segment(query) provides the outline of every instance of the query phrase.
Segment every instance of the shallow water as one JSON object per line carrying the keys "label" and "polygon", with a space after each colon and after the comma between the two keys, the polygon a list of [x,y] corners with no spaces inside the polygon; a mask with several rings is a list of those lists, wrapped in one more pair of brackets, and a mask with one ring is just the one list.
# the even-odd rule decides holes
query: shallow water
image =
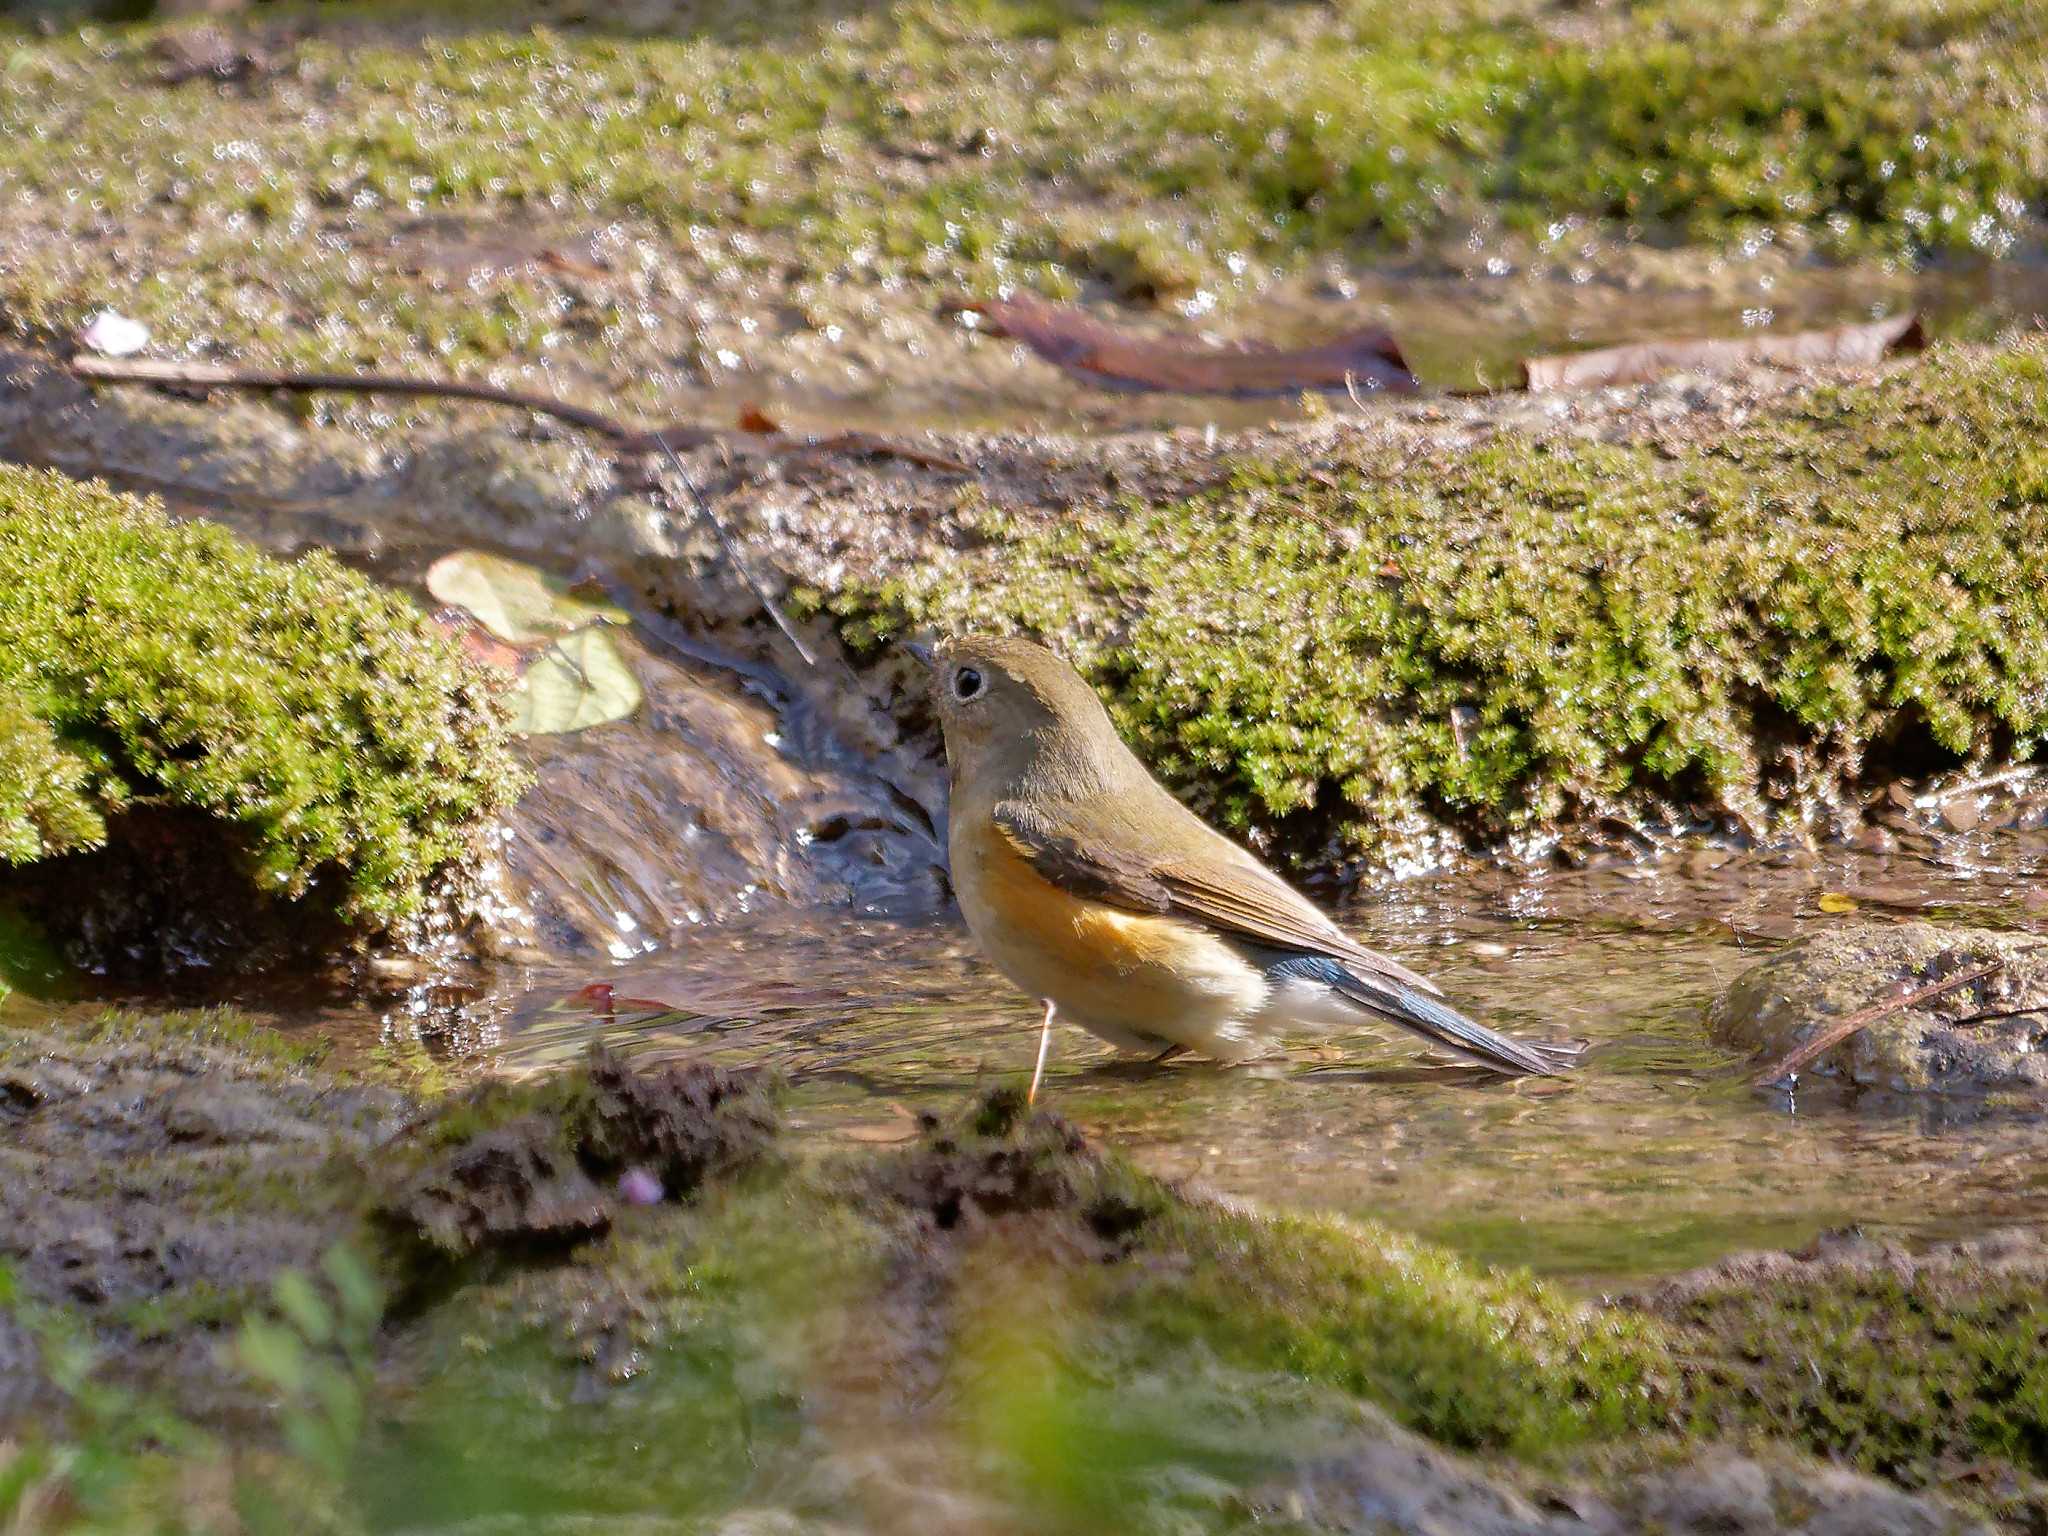
{"label": "shallow water", "polygon": [[[1383,1218],[1480,1256],[1599,1285],[1686,1267],[1738,1248],[1799,1243],[1828,1227],[1856,1223],[1882,1234],[1929,1240],[2048,1216],[2048,1113],[1848,1096],[1813,1079],[1794,1096],[1749,1088],[1743,1061],[1705,1040],[1701,1012],[1717,988],[1789,932],[1848,919],[1818,909],[1820,891],[1879,886],[1889,902],[1927,901],[1929,917],[1997,918],[2048,929],[2048,912],[2026,901],[2048,852],[2041,832],[2007,832],[1980,840],[1981,871],[1841,852],[1802,868],[1753,853],[1692,874],[1676,859],[1655,868],[1447,875],[1409,882],[1345,910],[1350,930],[1433,973],[1460,1004],[1507,1030],[1585,1037],[1594,1049],[1570,1080],[1511,1083],[1428,1061],[1371,1032],[1294,1046],[1284,1057],[1240,1067],[1126,1065],[1080,1030],[1060,1029],[1044,1092],[1048,1103],[1160,1173],[1256,1200]],[[596,971],[541,970],[460,1010],[393,1015],[380,1026],[515,1072],[545,1071],[601,1039],[643,1058],[762,1063],[787,1075],[797,1123],[814,1136],[887,1142],[910,1136],[918,1110],[949,1110],[977,1086],[1026,1078],[1036,1043],[1036,1009],[981,963],[957,928],[825,917],[722,928],[662,956]]]}

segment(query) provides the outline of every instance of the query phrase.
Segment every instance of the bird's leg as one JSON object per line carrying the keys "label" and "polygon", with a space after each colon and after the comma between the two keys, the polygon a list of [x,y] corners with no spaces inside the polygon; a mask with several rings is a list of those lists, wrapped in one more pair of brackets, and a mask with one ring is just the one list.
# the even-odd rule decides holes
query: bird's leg
{"label": "bird's leg", "polygon": [[1052,1026],[1056,1005],[1050,997],[1046,1001],[1035,1066],[1027,1096],[1027,1107],[1034,1104],[1048,1056]]}
{"label": "bird's leg", "polygon": [[1148,1060],[1148,1064],[1155,1066],[1167,1063],[1186,1053],[1189,1048],[1184,1045],[1176,1043],[1168,1045],[1156,1055]]}

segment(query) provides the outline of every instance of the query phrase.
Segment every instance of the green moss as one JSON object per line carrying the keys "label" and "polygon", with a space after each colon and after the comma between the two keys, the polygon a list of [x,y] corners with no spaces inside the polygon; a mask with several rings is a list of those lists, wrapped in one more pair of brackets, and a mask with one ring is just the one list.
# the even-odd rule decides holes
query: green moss
{"label": "green moss", "polygon": [[287,1035],[251,1019],[231,1007],[162,1012],[112,1008],[85,1024],[80,1033],[87,1042],[180,1046],[188,1043],[232,1053],[239,1064],[256,1071],[293,1072],[320,1065],[332,1051],[332,1041],[322,1034]]}
{"label": "green moss", "polygon": [[108,1307],[102,1322],[125,1330],[137,1341],[146,1342],[202,1330],[224,1333],[239,1324],[262,1300],[264,1292],[257,1286],[218,1285],[202,1277],[188,1285]]}
{"label": "green moss", "polygon": [[430,881],[473,858],[480,825],[511,802],[521,778],[504,740],[501,708],[484,679],[404,597],[315,554],[290,564],[274,560],[218,526],[171,522],[158,507],[53,474],[0,467],[0,711],[0,737],[19,772],[0,775],[0,860],[18,864],[98,845],[110,811],[142,802],[200,810],[236,828],[247,850],[253,890],[296,898],[327,870],[340,872],[333,904],[348,918],[385,925],[419,912]]}
{"label": "green moss", "polygon": [[[390,368],[413,358],[454,367],[536,353],[562,342],[631,347],[649,321],[620,291],[540,274],[482,285],[393,269],[373,238],[332,239],[337,220],[364,231],[429,215],[474,218],[482,235],[626,219],[650,223],[710,287],[790,284],[800,310],[832,311],[840,285],[937,293],[1020,282],[1058,292],[1093,277],[1146,296],[1205,286],[1228,303],[1251,265],[1459,243],[1475,227],[1496,248],[1562,261],[1604,234],[1640,231],[1843,253],[1995,251],[2039,236],[2048,142],[2034,99],[2045,47],[2041,12],[2016,0],[1892,0],[1846,8],[1766,0],[1665,0],[1594,11],[1516,3],[1248,0],[912,0],[883,7],[693,0],[656,37],[548,26],[543,6],[443,6],[423,21],[374,5],[260,8],[304,36],[255,28],[282,57],[254,91],[205,81],[141,90],[155,27],[7,37],[0,107],[0,194],[19,230],[0,297],[14,329],[68,329],[107,298],[103,263],[76,261],[79,240],[121,228],[146,245],[149,274],[121,302],[167,341],[235,345],[283,365]],[[646,354],[649,367],[719,366],[677,328]]]}
{"label": "green moss", "polygon": [[1297,1376],[1373,1402],[1433,1440],[1459,1448],[1505,1450],[1525,1456],[1647,1425],[1668,1368],[1654,1330],[1638,1320],[1592,1310],[1525,1274],[1474,1269],[1444,1250],[1377,1226],[1303,1216],[1259,1218],[1180,1208],[1144,1248],[1165,1247],[1180,1259],[1170,1281],[1140,1280],[1118,1304],[1117,1313],[1145,1331],[1148,1355],[1201,1347],[1242,1368]]}
{"label": "green moss", "polygon": [[1690,1360],[1686,1428],[1693,1434],[1751,1433],[1782,1439],[1911,1487],[1938,1485],[1995,1468],[2038,1483],[2048,1476],[2048,1289],[2041,1274],[1967,1270],[1911,1276],[1881,1269],[1789,1284],[1738,1282],[1709,1292],[1670,1313],[1676,1347]]}
{"label": "green moss", "polygon": [[2039,444],[2048,422],[2048,348],[2031,341],[2008,353],[1946,349],[1877,381],[1799,393],[1695,444],[1615,444],[1506,430],[1470,448],[1334,437],[1304,456],[1234,462],[1226,489],[1164,506],[1136,502],[1049,519],[968,507],[969,544],[874,586],[818,597],[857,647],[908,626],[1030,632],[1063,647],[1104,690],[1133,746],[1201,811],[1319,863],[1384,851],[1427,813],[1487,840],[1552,825],[1572,812],[1657,817],[1669,806],[1731,816],[1754,828],[1799,814],[1855,777],[1867,753],[2030,756],[2048,723],[2048,590],[2037,580],[2036,553],[2048,535],[2048,478]]}

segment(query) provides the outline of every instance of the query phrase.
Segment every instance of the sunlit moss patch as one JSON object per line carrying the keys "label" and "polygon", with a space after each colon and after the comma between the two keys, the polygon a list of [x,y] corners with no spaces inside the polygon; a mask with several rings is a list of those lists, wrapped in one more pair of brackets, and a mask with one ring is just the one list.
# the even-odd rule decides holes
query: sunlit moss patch
{"label": "sunlit moss patch", "polygon": [[833,594],[811,594],[857,648],[907,629],[1026,631],[1064,648],[1103,689],[1133,746],[1201,811],[1323,867],[1385,851],[1429,819],[1488,841],[1611,813],[1649,821],[1721,818],[1756,832],[1815,817],[1869,770],[2034,754],[2048,720],[2048,598],[2037,555],[2048,535],[2048,351],[2031,342],[2005,353],[1950,349],[1874,382],[1816,387],[1697,437],[1617,443],[1507,429],[1469,446],[1337,434],[1306,450],[1229,461],[1225,488],[1161,505],[1136,500],[1054,516],[969,504],[970,539],[942,557]]}
{"label": "sunlit moss patch", "polygon": [[20,866],[101,845],[112,820],[146,811],[204,814],[236,830],[254,891],[296,898],[322,878],[334,908],[348,919],[384,926],[419,913],[432,879],[475,858],[479,828],[513,798],[521,778],[502,736],[502,708],[487,683],[407,599],[343,568],[321,553],[288,564],[266,556],[219,526],[171,521],[155,506],[50,473],[0,468],[0,755],[14,771],[0,774],[0,861]]}

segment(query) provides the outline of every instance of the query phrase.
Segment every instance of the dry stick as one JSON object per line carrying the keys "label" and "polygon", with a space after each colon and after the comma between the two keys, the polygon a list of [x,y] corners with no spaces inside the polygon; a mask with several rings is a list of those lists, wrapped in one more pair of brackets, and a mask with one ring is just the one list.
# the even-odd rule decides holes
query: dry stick
{"label": "dry stick", "polygon": [[353,392],[460,398],[516,407],[547,415],[619,442],[641,436],[612,417],[552,397],[457,380],[373,374],[313,374],[257,370],[245,371],[201,363],[102,358],[82,355],[71,359],[70,370],[78,377],[103,381],[314,392]]}
{"label": "dry stick", "polygon": [[1798,1072],[1823,1053],[1875,1022],[1917,1004],[1958,989],[1992,974],[2001,968],[2002,961],[1992,961],[1928,984],[1917,989],[1843,1017],[1755,1076],[1752,1082],[1757,1086],[1770,1085]]}

